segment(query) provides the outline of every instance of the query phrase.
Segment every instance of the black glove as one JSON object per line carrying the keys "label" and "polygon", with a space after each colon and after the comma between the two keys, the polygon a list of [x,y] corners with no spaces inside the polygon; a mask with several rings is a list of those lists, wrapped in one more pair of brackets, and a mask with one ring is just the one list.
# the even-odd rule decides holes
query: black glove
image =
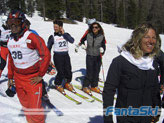
{"label": "black glove", "polygon": [[10,97],[14,97],[15,93],[16,95],[16,90],[14,85],[12,85],[6,90],[6,94]]}

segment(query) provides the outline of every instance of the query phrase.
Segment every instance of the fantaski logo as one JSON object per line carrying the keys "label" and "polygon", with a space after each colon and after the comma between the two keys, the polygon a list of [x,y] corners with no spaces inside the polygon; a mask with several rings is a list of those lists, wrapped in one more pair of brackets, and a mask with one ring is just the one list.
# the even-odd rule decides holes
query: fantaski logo
{"label": "fantaski logo", "polygon": [[156,116],[158,115],[159,107],[157,106],[154,108],[153,108],[150,106],[142,106],[139,108],[134,108],[131,106],[130,106],[127,108],[115,108],[111,106],[112,107],[107,107],[105,114],[105,116],[108,116],[113,114],[117,116]]}

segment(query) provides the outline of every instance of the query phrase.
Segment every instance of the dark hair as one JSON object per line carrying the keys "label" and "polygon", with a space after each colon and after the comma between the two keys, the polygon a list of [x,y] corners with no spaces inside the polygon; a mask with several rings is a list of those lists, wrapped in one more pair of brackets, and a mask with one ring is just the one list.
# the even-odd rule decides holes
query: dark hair
{"label": "dark hair", "polygon": [[31,25],[30,21],[26,19],[24,22],[27,26],[30,26]]}
{"label": "dark hair", "polygon": [[89,28],[89,33],[92,32],[93,34],[93,25],[95,25],[96,24],[100,29],[98,33],[101,34],[105,35],[104,34],[104,32],[100,24],[96,22],[95,22],[91,24]]}
{"label": "dark hair", "polygon": [[54,19],[53,24],[56,24],[62,27],[63,27],[63,22],[59,20],[55,20]]}

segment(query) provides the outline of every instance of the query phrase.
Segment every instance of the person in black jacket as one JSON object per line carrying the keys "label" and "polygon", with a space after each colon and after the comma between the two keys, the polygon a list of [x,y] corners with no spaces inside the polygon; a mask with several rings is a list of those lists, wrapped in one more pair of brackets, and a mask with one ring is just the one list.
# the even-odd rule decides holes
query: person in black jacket
{"label": "person in black jacket", "polygon": [[56,21],[53,21],[55,33],[52,35],[51,34],[48,40],[48,44],[47,46],[50,52],[53,45],[53,50],[54,54],[53,58],[55,66],[57,70],[57,74],[55,79],[55,83],[54,83],[57,90],[62,93],[65,93],[62,84],[63,80],[65,83],[65,85],[64,85],[67,89],[71,91],[74,90],[72,85],[70,83],[72,80],[72,72],[71,70],[72,68],[70,60],[70,57],[68,53],[68,42],[72,43],[74,42],[74,38],[68,33],[65,32],[63,28],[63,22],[59,20],[54,20]]}
{"label": "person in black jacket", "polygon": [[160,81],[161,93],[163,93],[163,90],[164,86],[163,88],[164,84],[164,53],[161,49],[159,53],[159,54],[155,59],[156,62],[158,63],[159,69]]}
{"label": "person in black jacket", "polygon": [[[163,95],[162,100],[161,106],[164,108],[164,53],[161,49],[159,55],[158,54],[155,58],[155,63],[159,64],[158,65],[159,71],[158,69],[159,73],[158,76],[159,74],[159,78],[160,82],[159,80],[160,88],[160,94]],[[160,48],[161,46],[161,41],[160,43]]]}
{"label": "person in black jacket", "polygon": [[[159,108],[155,106],[161,106],[160,93],[159,94],[158,74],[156,65],[153,66],[154,56],[158,54],[160,50],[159,41],[160,43],[160,38],[155,29],[151,24],[142,24],[135,29],[132,33],[131,39],[129,40],[123,45],[121,55],[114,58],[110,66],[104,87],[103,94],[103,103],[104,111],[108,111],[104,115],[104,123],[113,123],[112,114],[108,112],[110,107],[113,107],[114,96],[117,88],[117,96],[116,103],[114,106],[115,108],[131,110],[131,108],[135,108],[139,109],[143,106],[150,106],[157,109]],[[117,119],[117,123],[150,123],[155,116],[137,116],[128,113],[127,115],[116,115]]]}
{"label": "person in black jacket", "polygon": [[159,54],[155,59],[155,60],[159,67],[159,71],[160,81],[159,85],[160,83],[160,93],[163,95],[162,100],[162,106],[164,109],[164,53],[161,49]]}
{"label": "person in black jacket", "polygon": [[[100,24],[96,22],[95,22],[90,25],[90,26],[87,34],[82,38],[80,43],[79,44],[82,48],[86,50],[86,55],[87,53],[86,60],[86,75],[83,82],[83,91],[86,93],[91,94],[91,91],[98,92],[96,93],[101,93],[101,92],[98,86],[99,76],[100,69],[101,65],[101,56],[105,53],[106,47],[105,42],[105,38],[103,30]],[[87,46],[85,45],[85,41],[87,41]]]}

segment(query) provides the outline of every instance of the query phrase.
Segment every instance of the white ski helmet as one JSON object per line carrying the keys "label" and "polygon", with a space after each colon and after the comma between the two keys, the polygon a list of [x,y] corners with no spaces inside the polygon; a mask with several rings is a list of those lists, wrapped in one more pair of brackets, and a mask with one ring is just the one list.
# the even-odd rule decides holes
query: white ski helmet
{"label": "white ski helmet", "polygon": [[97,21],[96,20],[95,18],[91,19],[87,19],[89,20],[87,21],[89,26],[93,23]]}

